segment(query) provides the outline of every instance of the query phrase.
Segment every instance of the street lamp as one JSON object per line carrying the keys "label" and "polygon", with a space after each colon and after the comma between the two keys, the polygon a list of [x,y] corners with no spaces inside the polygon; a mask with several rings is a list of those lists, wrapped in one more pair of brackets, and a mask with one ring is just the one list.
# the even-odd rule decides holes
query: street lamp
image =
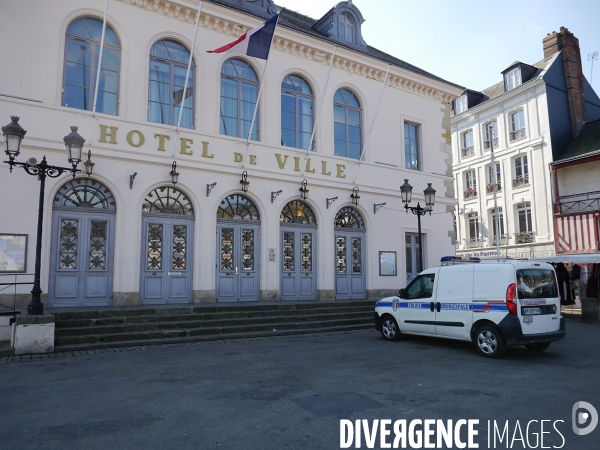
{"label": "street lamp", "polygon": [[19,117],[11,116],[12,123],[2,128],[5,141],[5,152],[10,161],[3,161],[10,165],[10,173],[14,167],[21,167],[29,174],[38,177],[40,181],[40,186],[36,250],[34,279],[31,302],[28,306],[28,315],[43,315],[43,305],[41,301],[40,273],[41,263],[42,230],[43,222],[45,182],[46,177],[56,178],[66,172],[71,172],[75,176],[78,171],[77,166],[81,159],[81,150],[85,141],[77,132],[77,127],[71,127],[71,133],[63,138],[68,154],[68,159],[73,168],[67,168],[48,165],[45,155],[40,163],[32,165],[14,160],[19,155],[21,142],[26,132],[18,123]]}
{"label": "street lamp", "polygon": [[400,188],[403,203],[407,213],[409,210],[418,217],[418,226],[419,252],[419,264],[420,270],[423,270],[423,249],[421,227],[421,216],[425,215],[428,211],[430,215],[434,204],[436,190],[432,188],[432,183],[427,183],[427,187],[424,191],[425,202],[426,206],[425,208],[421,207],[419,201],[416,207],[412,207],[408,206],[412,198],[412,191],[413,187],[408,183],[408,179],[404,179],[404,183]]}

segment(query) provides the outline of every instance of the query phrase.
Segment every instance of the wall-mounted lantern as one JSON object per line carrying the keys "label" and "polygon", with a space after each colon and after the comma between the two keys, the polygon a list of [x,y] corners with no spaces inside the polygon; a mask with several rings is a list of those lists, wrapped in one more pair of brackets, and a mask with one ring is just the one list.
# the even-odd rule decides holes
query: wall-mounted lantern
{"label": "wall-mounted lantern", "polygon": [[247,181],[247,171],[244,171],[242,174],[242,179],[241,177],[240,183],[242,186],[242,190],[244,193],[248,192],[248,187],[250,183],[251,182]]}
{"label": "wall-mounted lantern", "polygon": [[308,198],[308,194],[309,190],[307,188],[307,181],[308,180],[304,179],[301,184],[301,188],[299,189],[301,193],[301,197],[304,201],[305,200]]}
{"label": "wall-mounted lantern", "polygon": [[359,189],[356,185],[353,189],[353,193],[351,195],[352,200],[352,204],[356,206],[359,205],[359,200],[360,198],[359,193]]}
{"label": "wall-mounted lantern", "polygon": [[175,160],[172,164],[172,169],[170,173],[170,174],[172,181],[173,184],[176,185],[178,181],[179,174],[176,170],[177,165]]}
{"label": "wall-mounted lantern", "polygon": [[95,163],[91,161],[91,150],[88,150],[88,158],[86,162],[84,163],[86,172],[87,177],[88,176],[92,175],[93,171],[93,167],[95,164]]}

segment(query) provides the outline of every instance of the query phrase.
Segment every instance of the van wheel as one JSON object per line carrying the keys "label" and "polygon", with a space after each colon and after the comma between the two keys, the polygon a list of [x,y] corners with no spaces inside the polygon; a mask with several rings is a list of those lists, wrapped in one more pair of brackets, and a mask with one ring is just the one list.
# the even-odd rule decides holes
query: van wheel
{"label": "van wheel", "polygon": [[525,345],[526,348],[531,351],[541,352],[547,350],[550,346],[551,342],[545,342],[543,343],[529,344]]}
{"label": "van wheel", "polygon": [[392,316],[386,315],[383,319],[381,332],[384,339],[389,341],[393,341],[401,339],[401,333],[396,321]]}
{"label": "van wheel", "polygon": [[486,325],[477,330],[474,341],[475,346],[482,356],[493,358],[499,357],[503,355],[506,349],[506,344],[501,331],[496,326],[490,325]]}

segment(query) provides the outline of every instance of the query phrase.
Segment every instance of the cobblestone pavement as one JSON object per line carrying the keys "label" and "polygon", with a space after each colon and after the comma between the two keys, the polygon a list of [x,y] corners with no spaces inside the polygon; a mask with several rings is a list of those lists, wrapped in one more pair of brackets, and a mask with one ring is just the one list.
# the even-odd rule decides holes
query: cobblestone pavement
{"label": "cobblestone pavement", "polygon": [[[15,449],[329,449],[340,448],[340,419],[372,420],[479,419],[478,448],[487,448],[488,419],[503,427],[508,420],[510,437],[520,439],[516,426],[517,420],[525,441],[516,440],[511,448],[532,448],[540,435],[540,420],[547,420],[543,447],[585,450],[600,448],[600,428],[586,436],[576,436],[571,427],[571,410],[575,401],[587,401],[600,410],[600,326],[567,320],[567,339],[554,343],[545,353],[534,353],[522,348],[510,349],[503,359],[491,360],[479,356],[470,343],[411,336],[400,342],[385,342],[375,330],[227,340],[121,348],[2,358],[0,364],[0,448]],[[506,437],[496,448],[507,448]],[[464,426],[460,437],[466,439]],[[551,423],[556,421],[557,434]],[[367,448],[363,435],[362,448]]]}

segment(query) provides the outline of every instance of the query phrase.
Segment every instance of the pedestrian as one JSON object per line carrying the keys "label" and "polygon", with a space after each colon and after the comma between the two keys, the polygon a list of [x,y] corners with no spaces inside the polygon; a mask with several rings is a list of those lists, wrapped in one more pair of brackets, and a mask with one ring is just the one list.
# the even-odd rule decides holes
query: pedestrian
{"label": "pedestrian", "polygon": [[570,282],[570,277],[568,271],[563,263],[559,262],[556,266],[556,272],[558,280],[560,297],[561,297],[561,305],[573,305],[574,303],[572,296]]}

